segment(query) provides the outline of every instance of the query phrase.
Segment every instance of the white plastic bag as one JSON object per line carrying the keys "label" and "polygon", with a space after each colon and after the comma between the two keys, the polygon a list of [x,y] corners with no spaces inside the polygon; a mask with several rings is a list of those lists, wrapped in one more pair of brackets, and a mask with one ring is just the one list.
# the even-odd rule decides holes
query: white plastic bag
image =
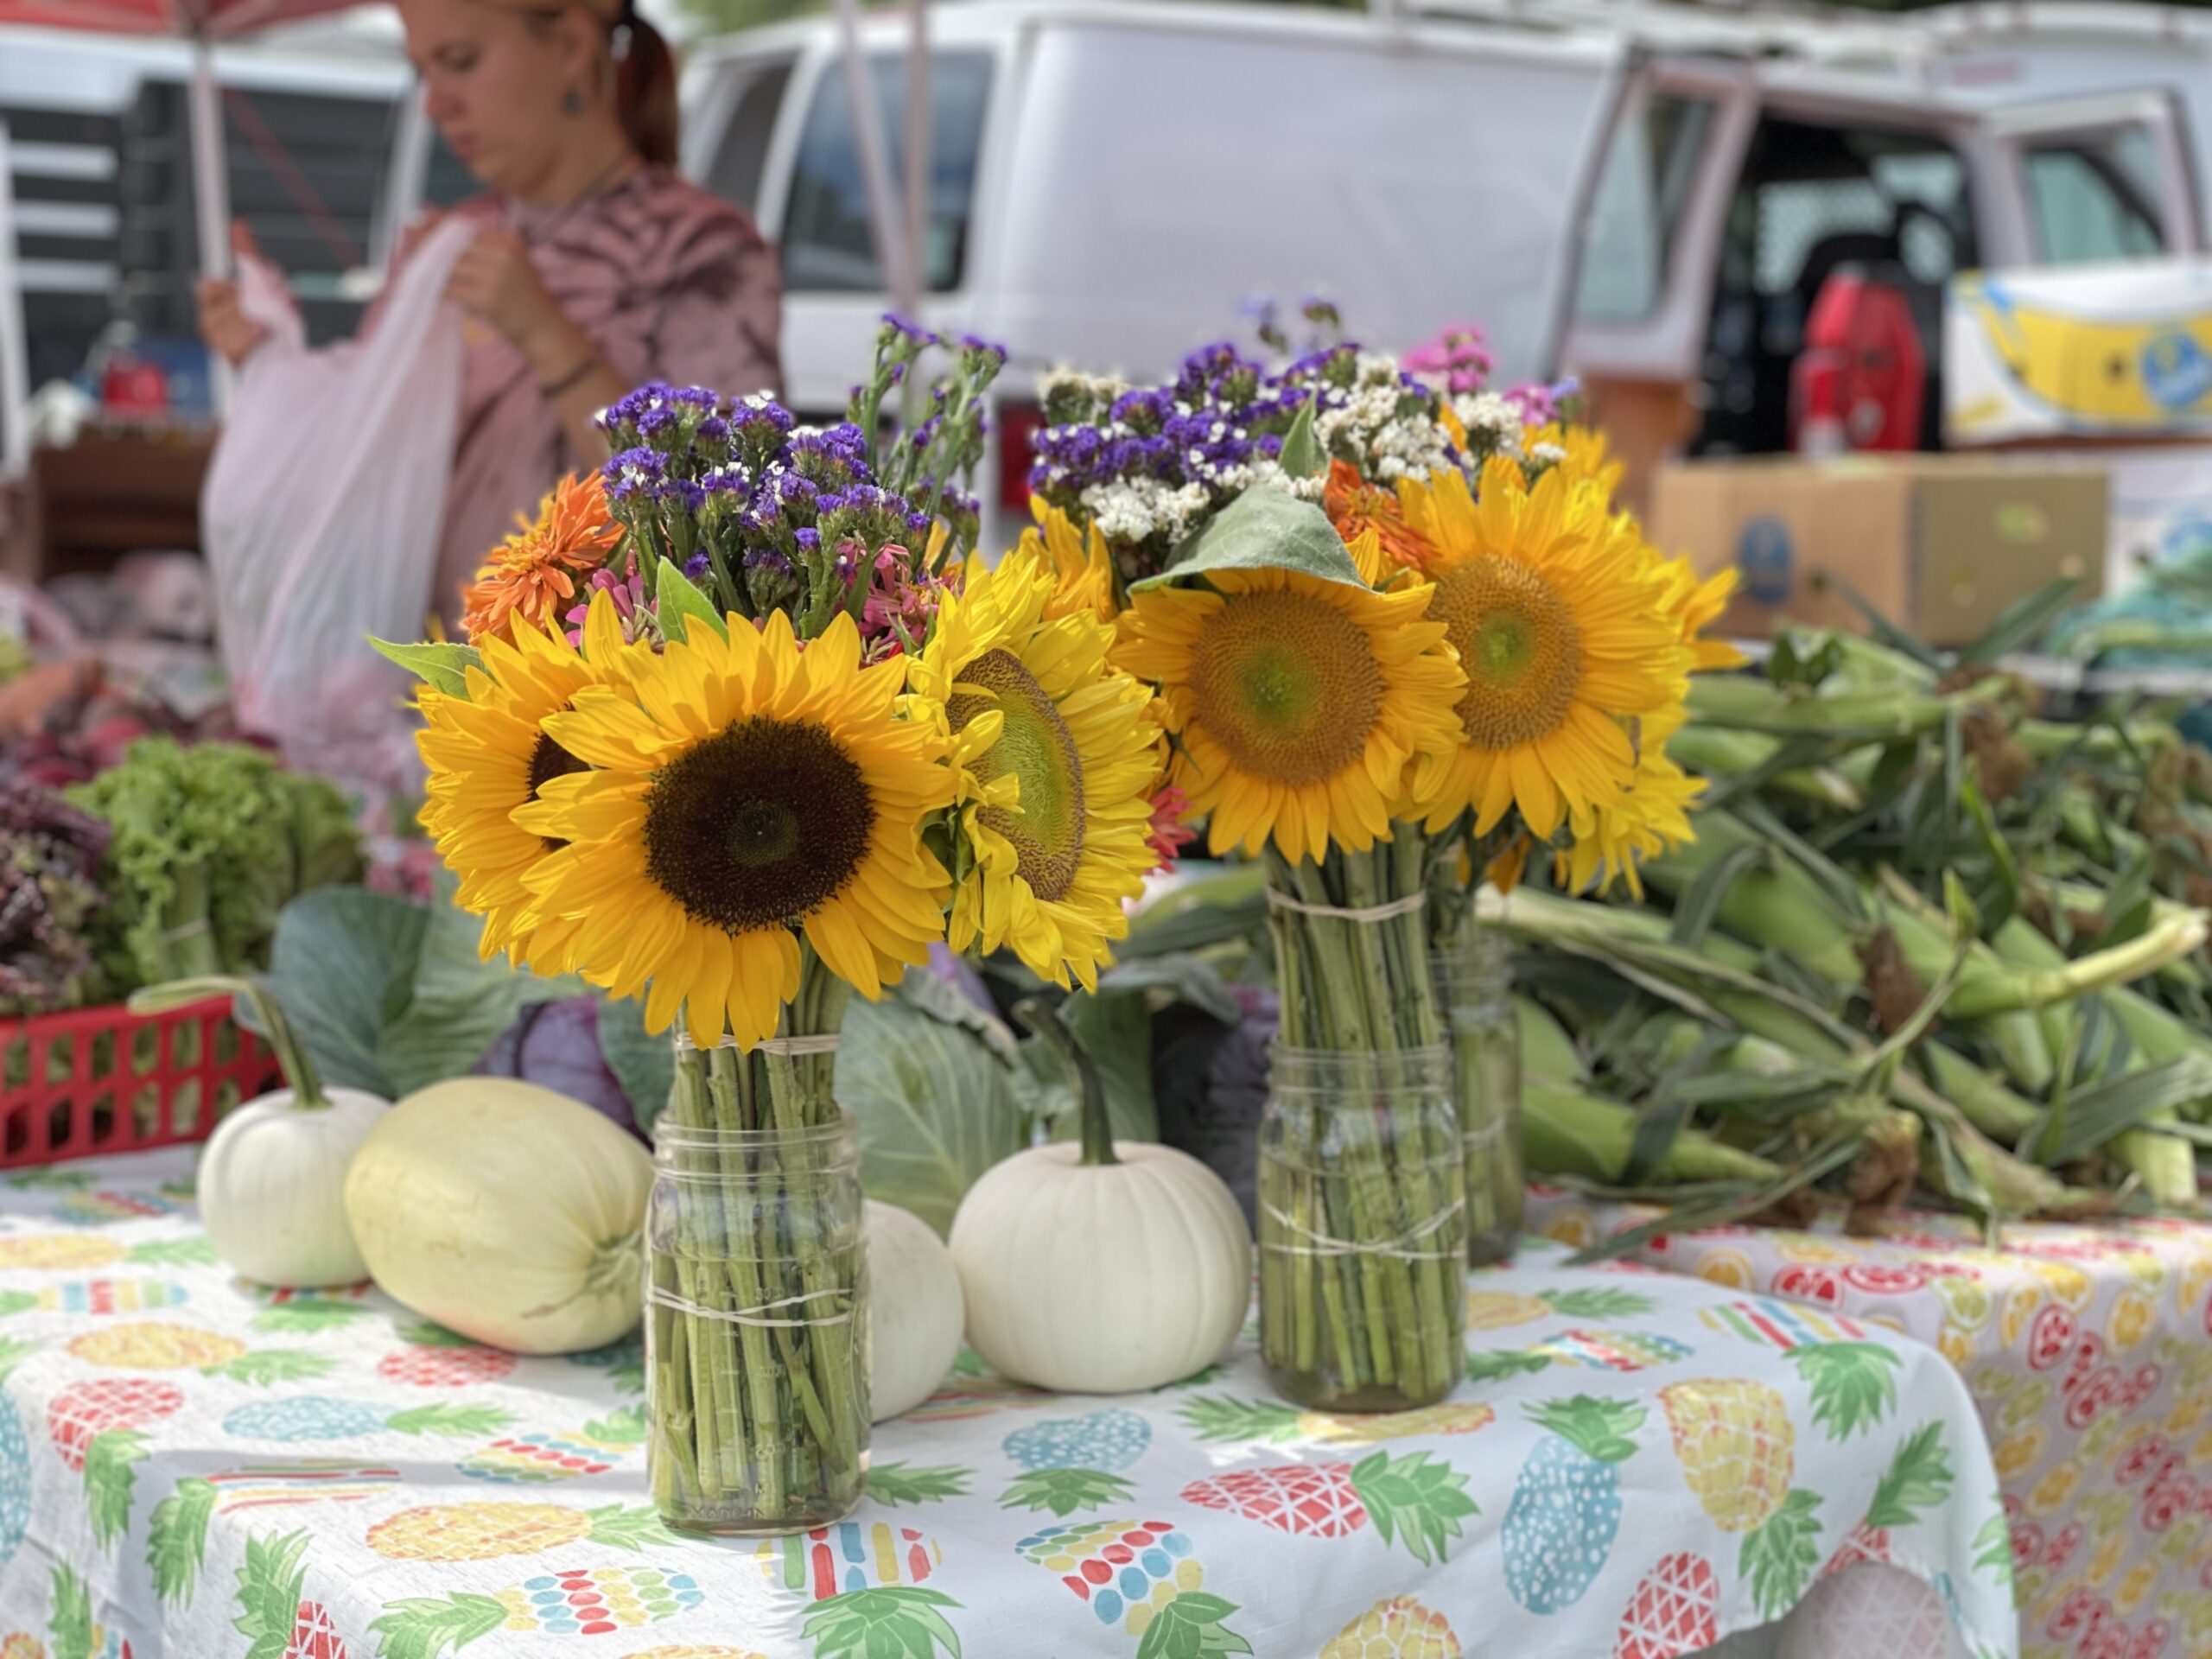
{"label": "white plastic bag", "polygon": [[219,634],[242,727],[275,738],[289,762],[371,788],[399,787],[407,770],[406,676],[375,653],[366,639],[417,639],[435,605],[433,587],[456,425],[462,356],[460,315],[442,296],[454,263],[474,233],[467,224],[450,221],[434,229],[402,268],[371,338],[317,351],[306,347],[301,320],[275,272],[254,259],[242,262],[241,308],[270,333],[245,364],[202,492],[203,546],[215,582]]}

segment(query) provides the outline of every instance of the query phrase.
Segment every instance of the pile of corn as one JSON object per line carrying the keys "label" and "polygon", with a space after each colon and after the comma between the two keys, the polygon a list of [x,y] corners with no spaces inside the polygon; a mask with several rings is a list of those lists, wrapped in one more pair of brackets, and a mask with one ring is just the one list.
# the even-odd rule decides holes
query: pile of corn
{"label": "pile of corn", "polygon": [[1694,845],[1644,865],[1632,891],[1600,903],[1524,886],[1495,912],[1515,937],[1530,1170],[1605,1192],[1664,1198],[1675,1207],[1668,1226],[1802,1212],[1819,1192],[1842,1195],[1860,1228],[1922,1189],[1988,1218],[2195,1208],[2197,1152],[2212,1143],[2212,982],[2204,903],[2212,902],[2212,758],[2141,710],[2065,725],[2033,717],[2029,690],[1986,668],[2019,634],[2026,610],[1949,663],[1898,637],[1783,636],[1764,671],[1700,677],[1669,755],[1708,779]]}

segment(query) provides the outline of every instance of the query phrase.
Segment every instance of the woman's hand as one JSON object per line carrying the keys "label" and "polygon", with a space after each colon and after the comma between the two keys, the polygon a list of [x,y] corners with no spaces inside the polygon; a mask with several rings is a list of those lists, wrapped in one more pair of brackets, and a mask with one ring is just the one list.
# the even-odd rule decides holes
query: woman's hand
{"label": "woman's hand", "polygon": [[519,236],[502,228],[480,229],[455,263],[446,289],[447,296],[490,325],[518,348],[543,376],[554,359],[572,353],[576,332],[556,302],[543,288],[531,262],[526,245]]}
{"label": "woman's hand", "polygon": [[[241,308],[238,282],[226,277],[205,276],[196,284],[195,296],[200,332],[208,346],[235,367],[267,338],[268,329],[245,317]],[[249,226],[242,220],[232,220],[229,238],[235,258],[264,258]]]}

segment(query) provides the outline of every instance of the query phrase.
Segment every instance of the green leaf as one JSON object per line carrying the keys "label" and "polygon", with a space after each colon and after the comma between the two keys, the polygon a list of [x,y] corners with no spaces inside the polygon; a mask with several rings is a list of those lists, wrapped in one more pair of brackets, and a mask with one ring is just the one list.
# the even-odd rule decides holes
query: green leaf
{"label": "green leaf", "polygon": [[103,1546],[112,1542],[128,1529],[135,1482],[133,1465],[148,1455],[148,1436],[133,1428],[108,1429],[94,1436],[86,1449],[84,1464],[89,1514],[94,1540]]}
{"label": "green leaf", "polygon": [[620,1086],[639,1129],[648,1135],[669,1098],[673,1084],[673,1050],[669,1033],[650,1033],[645,1029],[645,1005],[640,999],[601,997],[597,1017],[597,1038],[601,1057]]}
{"label": "green leaf", "polygon": [[1130,584],[1132,593],[1202,575],[1281,569],[1364,588],[1366,585],[1342,540],[1321,507],[1279,490],[1263,487],[1246,490],[1179,546],[1164,573]]}
{"label": "green leaf", "polygon": [[1764,1524],[1745,1536],[1739,1560],[1739,1574],[1751,1582],[1755,1603],[1763,1618],[1770,1621],[1780,1618],[1797,1604],[1819,1560],[1815,1540],[1819,1524],[1815,1514],[1821,1501],[1812,1493],[1801,1490],[1789,1492],[1774,1514]]}
{"label": "green leaf", "polygon": [[[21,1291],[0,1292],[0,1317],[9,1317],[36,1306],[39,1299],[35,1294]],[[4,1357],[0,1357],[0,1376],[4,1376],[8,1366]]]}
{"label": "green leaf", "polygon": [[244,1659],[283,1659],[289,1648],[306,1574],[300,1562],[308,1547],[310,1534],[303,1529],[282,1537],[248,1535],[236,1599],[240,1610],[232,1626],[251,1640]]}
{"label": "green leaf", "polygon": [[727,622],[697,587],[686,578],[680,568],[664,557],[661,561],[654,590],[658,616],[669,639],[685,639],[689,622],[695,620],[711,628],[719,638],[728,639]]}
{"label": "green leaf", "polygon": [[159,1600],[175,1606],[190,1601],[204,1556],[207,1526],[218,1495],[213,1484],[201,1478],[188,1478],[179,1482],[170,1495],[156,1505],[150,1517],[147,1559]]}
{"label": "green leaf", "polygon": [[397,1100],[436,1081],[467,1072],[527,1003],[584,993],[581,981],[544,979],[477,953],[482,924],[442,896],[427,906],[359,887],[328,887],[306,893],[285,907],[276,931],[270,978],[282,986],[290,1020],[327,1079]]}
{"label": "green leaf", "polygon": [[1031,1471],[1016,1478],[998,1500],[1002,1508],[1049,1511],[1062,1518],[1080,1510],[1095,1510],[1109,1503],[1122,1503],[1134,1495],[1133,1484],[1124,1478],[1107,1472],[1084,1469],[1060,1468]]}
{"label": "green leaf", "polygon": [[171,1266],[192,1266],[213,1265],[217,1260],[212,1243],[203,1236],[187,1238],[152,1240],[135,1246],[130,1251],[128,1259],[135,1265]]}
{"label": "green leaf", "polygon": [[514,1424],[514,1414],[496,1406],[432,1404],[396,1413],[386,1418],[383,1427],[391,1432],[410,1434],[435,1433],[460,1437],[469,1437],[494,1433]]}
{"label": "green leaf", "polygon": [[836,1098],[857,1120],[863,1185],[869,1196],[913,1211],[944,1236],[961,1198],[985,1170],[1029,1144],[1029,1124],[1015,1096],[1013,1072],[980,1035],[933,1017],[897,996],[871,1003],[855,998],[846,1014],[835,1075]]}
{"label": "green leaf", "polygon": [[254,1331],[288,1334],[314,1334],[349,1325],[355,1320],[376,1315],[379,1310],[365,1302],[308,1298],[273,1306],[257,1314],[252,1322]]}
{"label": "green leaf", "polygon": [[1677,902],[1669,932],[1670,942],[1692,950],[1700,948],[1713,925],[1723,897],[1741,876],[1753,868],[1766,865],[1771,858],[1768,848],[1755,840],[1733,847],[1699,874]]}
{"label": "green leaf", "polygon": [[1556,1313],[1574,1318],[1607,1319],[1636,1317],[1649,1313],[1656,1306],[1652,1298],[1642,1293],[1609,1287],[1595,1287],[1567,1291],[1539,1292],[1540,1299],[1548,1303]]}
{"label": "green leaf", "polygon": [[1243,1638],[1224,1629],[1223,1622],[1238,1605],[1210,1592],[1183,1592],[1161,1607],[1147,1628],[1136,1651],[1136,1659],[1196,1659],[1196,1656],[1251,1653],[1251,1647]]}
{"label": "green leaf", "polygon": [[1954,1478],[1942,1440],[1942,1424],[1930,1421],[1901,1445],[1878,1484],[1867,1510],[1866,1525],[1872,1529],[1896,1529],[1912,1523],[1922,1511],[1945,1500]]}
{"label": "green leaf", "polygon": [[1462,1535],[1461,1519],[1480,1514],[1478,1505],[1465,1494],[1466,1476],[1422,1452],[1392,1459],[1387,1450],[1376,1452],[1355,1465],[1351,1474],[1354,1491],[1386,1545],[1402,1537],[1407,1549],[1425,1565],[1447,1558],[1449,1539]]}
{"label": "green leaf", "polygon": [[1277,460],[1284,473],[1299,479],[1321,475],[1327,469],[1328,455],[1315,436],[1314,428],[1320,393],[1317,389],[1299,411],[1285,435]]}
{"label": "green leaf", "polygon": [[279,1382],[312,1379],[327,1375],[336,1363],[327,1357],[289,1350],[267,1350],[248,1353],[229,1362],[201,1368],[206,1375],[223,1376],[251,1386],[266,1386]]}
{"label": "green leaf", "polygon": [[587,1511],[590,1522],[589,1537],[592,1542],[630,1549],[639,1549],[647,1543],[671,1543],[677,1541],[663,1523],[657,1510],[650,1506],[627,1507],[614,1503]]}
{"label": "green leaf", "polygon": [[1469,1352],[1465,1369],[1469,1380],[1476,1382],[1500,1380],[1517,1375],[1535,1373],[1548,1369],[1554,1361],[1546,1354],[1530,1349]]}
{"label": "green leaf", "polygon": [[[1130,988],[1108,993],[1103,987],[1098,995],[1077,991],[1065,1000],[1059,1016],[1091,1059],[1104,1089],[1109,1124],[1115,1139],[1154,1141],[1159,1139],[1157,1109],[1151,1077],[1152,1026],[1145,992]],[[1023,1088],[1033,1115],[1052,1122],[1053,1140],[1072,1140],[1079,1133],[1079,1083],[1054,1050],[1040,1038],[1024,1039],[1018,1084]]]}
{"label": "green leaf", "polygon": [[2081,583],[2078,578],[2060,578],[2035,589],[2008,606],[1976,639],[1958,653],[1961,666],[1987,664],[2036,642],[2059,614],[2071,605]]}
{"label": "green leaf", "polygon": [[367,641],[380,654],[442,694],[466,699],[467,693],[465,670],[481,667],[481,654],[473,646],[448,642],[397,643],[372,637]]}
{"label": "green leaf", "polygon": [[505,1605],[491,1596],[463,1592],[446,1599],[410,1599],[385,1604],[387,1611],[367,1627],[378,1635],[378,1659],[436,1659],[499,1629],[509,1617]]}
{"label": "green leaf", "polygon": [[2014,1558],[2008,1521],[2001,1508],[1990,1516],[1973,1540],[1976,1553],[1974,1563],[1976,1569],[1988,1573],[2001,1586],[2011,1587],[2014,1582]]}
{"label": "green leaf", "polygon": [[959,1637],[938,1609],[961,1605],[944,1592],[913,1586],[885,1586],[844,1592],[816,1603],[803,1628],[803,1634],[817,1643],[815,1659],[933,1659],[939,1644],[956,1659],[961,1659]]}
{"label": "green leaf", "polygon": [[52,1609],[48,1628],[53,1639],[53,1659],[96,1659],[92,1652],[92,1625],[89,1588],[67,1565],[56,1565],[52,1571]]}
{"label": "green leaf", "polygon": [[1813,1393],[1814,1420],[1826,1427],[1831,1439],[1843,1440],[1873,1425],[1894,1408],[1897,1399],[1894,1371],[1903,1363],[1897,1351],[1878,1343],[1838,1342],[1810,1344],[1789,1351],[1787,1356]]}
{"label": "green leaf", "polygon": [[2201,1053],[2191,1052],[2165,1062],[2107,1078],[2070,1091],[2061,1108],[2052,1110],[2036,1141],[2035,1156],[2046,1166],[2060,1166],[2080,1158],[2159,1113],[2212,1097],[2212,1066]]}
{"label": "green leaf", "polygon": [[941,1500],[944,1498],[965,1496],[972,1471],[955,1465],[911,1467],[902,1461],[872,1465],[866,1480],[868,1497],[887,1507]]}
{"label": "green leaf", "polygon": [[1301,1413],[1294,1407],[1272,1400],[1246,1401],[1226,1395],[1196,1395],[1183,1404],[1178,1414],[1201,1441],[1261,1441],[1281,1445],[1301,1438]]}

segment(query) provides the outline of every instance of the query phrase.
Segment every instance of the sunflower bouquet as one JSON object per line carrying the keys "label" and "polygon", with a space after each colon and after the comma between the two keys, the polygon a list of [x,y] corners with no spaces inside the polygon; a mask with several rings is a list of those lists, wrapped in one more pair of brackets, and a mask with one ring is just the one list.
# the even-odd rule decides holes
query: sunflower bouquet
{"label": "sunflower bouquet", "polygon": [[1136,391],[1071,376],[1052,384],[1037,470],[1038,545],[1119,609],[1119,664],[1156,686],[1172,753],[1168,779],[1206,824],[1210,849],[1265,861],[1283,1018],[1262,1173],[1262,1348],[1281,1387],[1300,1398],[1358,1408],[1421,1403],[1446,1392],[1459,1371],[1459,1264],[1467,1224],[1448,1018],[1431,951],[1472,925],[1471,886],[1481,874],[1510,886],[1537,846],[1553,849],[1561,880],[1580,885],[1632,874],[1635,859],[1686,836],[1692,785],[1664,760],[1661,739],[1681,717],[1697,629],[1725,597],[1659,557],[1611,499],[1618,472],[1592,434],[1525,419],[1536,397],[1483,392],[1468,351],[1446,355],[1435,384],[1386,359],[1340,346],[1268,373],[1222,346],[1197,354],[1170,386]]}
{"label": "sunflower bouquet", "polygon": [[[950,346],[954,368],[922,400],[905,383],[931,338],[889,321],[847,423],[810,430],[771,399],[650,385],[604,412],[611,458],[598,477],[566,483],[524,532],[493,554],[468,594],[468,639],[385,649],[420,674],[429,828],[492,952],[643,1000],[648,1029],[676,1032],[676,1085],[656,1128],[659,1175],[649,1230],[648,1325],[655,1497],[671,1522],[717,1531],[790,1530],[838,1519],[860,1496],[868,1435],[865,1289],[853,1131],[832,1095],[835,1050],[849,994],[877,998],[949,934],[956,948],[1006,949],[1057,983],[1091,982],[1154,855],[1160,740],[1148,690],[1107,664],[1111,630],[1039,547],[971,569],[976,503],[962,486],[982,447],[982,395],[1004,354],[973,340]],[[922,413],[902,434],[879,437],[884,406],[905,397]]]}

